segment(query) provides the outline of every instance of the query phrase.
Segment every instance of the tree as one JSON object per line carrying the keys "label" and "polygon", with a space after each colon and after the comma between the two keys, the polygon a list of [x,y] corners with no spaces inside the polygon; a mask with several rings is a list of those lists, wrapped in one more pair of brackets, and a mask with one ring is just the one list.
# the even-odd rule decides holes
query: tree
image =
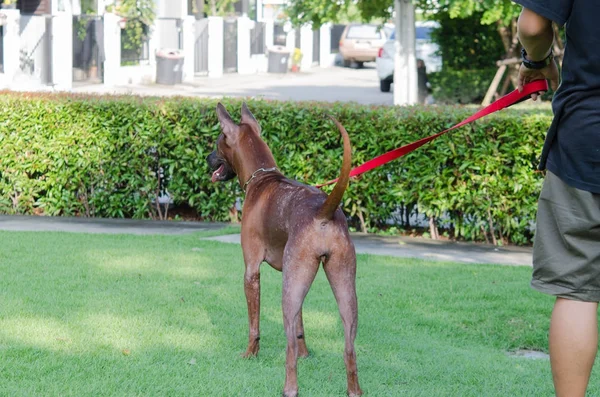
{"label": "tree", "polygon": [[[415,7],[424,12],[429,19],[436,20],[438,15],[448,15],[452,18],[466,18],[481,13],[481,24],[495,24],[504,44],[506,58],[514,56],[518,45],[516,38],[516,20],[521,8],[510,0],[414,0]],[[362,20],[368,22],[376,19],[391,20],[394,4],[394,0],[290,0],[287,12],[294,23],[299,24],[310,22],[316,27],[328,22],[337,22],[346,13],[350,6],[355,4],[359,11]]]}
{"label": "tree", "polygon": [[234,3],[236,3],[236,0],[189,0],[188,4],[191,8],[192,12],[196,17],[197,20],[203,18],[205,13],[212,16],[225,16],[233,13],[234,9]]}
{"label": "tree", "polygon": [[[371,21],[375,19],[382,19],[387,20],[391,19],[394,6],[394,0],[288,0],[288,14],[294,20],[301,23],[312,22],[316,27],[328,22],[337,22],[345,13],[351,5],[356,5],[363,21]],[[505,26],[510,26],[512,20],[518,16],[521,7],[509,0],[414,0],[415,7],[423,11],[433,19],[438,12],[446,12],[453,18],[465,18],[477,13],[483,13],[481,23],[485,24],[500,23]]]}

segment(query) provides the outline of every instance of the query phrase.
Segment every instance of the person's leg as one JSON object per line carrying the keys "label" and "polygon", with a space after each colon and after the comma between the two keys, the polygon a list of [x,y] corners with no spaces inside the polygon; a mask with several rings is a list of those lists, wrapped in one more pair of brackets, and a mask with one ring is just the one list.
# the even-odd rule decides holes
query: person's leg
{"label": "person's leg", "polygon": [[557,397],[584,397],[597,351],[598,341],[597,308],[598,302],[585,302],[561,298],[557,298],[552,314],[550,327],[549,342],[550,356],[553,379]]}

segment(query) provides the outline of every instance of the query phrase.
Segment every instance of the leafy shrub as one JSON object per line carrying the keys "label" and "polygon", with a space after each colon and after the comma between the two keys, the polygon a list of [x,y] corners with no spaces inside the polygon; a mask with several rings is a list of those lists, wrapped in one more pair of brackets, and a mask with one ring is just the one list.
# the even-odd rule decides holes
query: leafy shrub
{"label": "leafy shrub", "polygon": [[431,32],[431,40],[439,46],[438,51],[443,60],[443,68],[449,68],[453,70],[475,70],[491,68],[496,68],[496,62],[504,57],[506,51],[503,44],[496,24],[481,24],[483,13],[474,13],[471,17],[461,18],[451,18],[449,12],[441,12],[431,16],[441,24]]}
{"label": "leafy shrub", "polygon": [[437,103],[448,104],[462,104],[481,103],[487,91],[497,69],[467,70],[453,70],[445,67],[442,71],[428,74],[428,78],[431,84],[433,92],[432,94]]}
{"label": "leafy shrub", "polygon": [[[7,213],[107,217],[153,218],[162,216],[156,201],[164,187],[176,205],[190,205],[204,221],[224,221],[230,218],[229,210],[243,194],[237,182],[213,185],[205,158],[213,149],[219,129],[215,111],[216,101],[178,98],[164,99],[62,95],[35,95],[4,93],[0,98],[0,212]],[[351,224],[369,229],[384,229],[390,226],[406,227],[406,215],[416,211],[442,221],[440,225],[455,237],[482,241],[493,230],[497,238],[523,244],[529,241],[542,179],[534,168],[545,131],[551,120],[551,112],[507,110],[449,134],[403,158],[365,174],[350,184],[343,206]],[[342,145],[336,128],[325,116],[332,113],[350,132],[355,166],[380,154],[446,128],[465,118],[471,111],[456,107],[417,108],[372,107],[352,104],[292,103],[251,100],[249,106],[262,126],[263,134],[284,174],[311,185],[337,177],[341,164]],[[240,100],[224,100],[234,119],[239,116]]]}

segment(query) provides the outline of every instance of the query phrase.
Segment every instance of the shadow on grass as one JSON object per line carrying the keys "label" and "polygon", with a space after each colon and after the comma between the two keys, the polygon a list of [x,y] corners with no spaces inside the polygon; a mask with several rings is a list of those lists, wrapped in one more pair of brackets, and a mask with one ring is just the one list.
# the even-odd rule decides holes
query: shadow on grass
{"label": "shadow on grass", "polygon": [[[259,396],[280,395],[284,377],[285,343],[281,310],[281,274],[264,265],[261,273],[261,351],[257,359],[245,360],[239,356],[246,349],[248,324],[243,285],[243,264],[240,246],[200,240],[198,235],[174,236],[118,236],[45,233],[0,233],[4,248],[0,253],[0,384],[0,395],[164,395]],[[357,284],[359,299],[359,330],[356,344],[361,385],[372,396],[420,396],[443,395],[470,396],[540,395],[552,392],[547,361],[520,361],[506,356],[504,350],[514,347],[544,348],[550,303],[524,287],[527,269],[448,264],[360,255]],[[299,363],[299,381],[303,396],[345,396],[345,373],[343,359],[343,333],[335,301],[324,274],[320,271],[307,297],[304,308],[305,332],[311,356]]]}

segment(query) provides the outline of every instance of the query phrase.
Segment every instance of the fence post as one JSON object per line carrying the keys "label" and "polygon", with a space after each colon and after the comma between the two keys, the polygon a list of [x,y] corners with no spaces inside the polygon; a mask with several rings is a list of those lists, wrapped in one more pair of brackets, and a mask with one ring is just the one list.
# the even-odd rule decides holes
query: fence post
{"label": "fence post", "polygon": [[298,32],[296,29],[292,29],[287,32],[286,37],[286,42],[285,47],[293,54],[294,49],[296,48],[295,44],[296,38],[296,34],[298,34]]}
{"label": "fence post", "polygon": [[305,70],[312,68],[313,56],[313,35],[312,26],[309,24],[301,26],[300,31],[301,36],[300,41],[300,48],[302,53],[301,68]]}
{"label": "fence post", "polygon": [[221,77],[223,74],[223,17],[208,17],[208,24],[209,35],[208,46],[208,77]]}
{"label": "fence post", "polygon": [[150,31],[150,37],[148,42],[149,58],[149,63],[151,68],[154,72],[152,78],[153,83],[155,79],[156,63],[156,53],[161,47],[161,25],[159,22],[158,18],[155,18],[153,25],[149,27]]}
{"label": "fence post", "polygon": [[264,20],[265,26],[265,46],[267,50],[273,46],[274,46],[274,21],[271,19],[267,19],[269,20]]}
{"label": "fence post", "polygon": [[121,61],[121,29],[119,25],[120,17],[111,13],[104,13],[104,44],[105,50],[104,73],[104,84],[107,86],[114,86],[118,84]]}
{"label": "fence post", "polygon": [[52,23],[52,40],[51,44],[52,48],[52,82],[54,89],[64,91],[72,90],[73,72],[73,18],[71,14],[66,12],[59,12],[53,16]]}
{"label": "fence post", "polygon": [[256,7],[255,11],[256,15],[256,21],[264,22],[263,4],[263,0],[256,0],[255,3],[255,7]]}
{"label": "fence post", "polygon": [[246,16],[238,17],[237,24],[237,46],[238,68],[238,74],[251,74],[255,72],[255,68],[253,68],[253,64],[251,61],[251,50],[250,46],[251,38],[251,30],[253,22]]}
{"label": "fence post", "polygon": [[320,67],[331,67],[334,63],[334,57],[332,57],[331,48],[331,23],[327,23],[322,25],[320,29]]}
{"label": "fence post", "polygon": [[0,86],[9,86],[12,82],[19,69],[20,32],[20,11],[15,9],[1,9],[0,14],[6,15],[6,23],[4,26],[4,32],[2,40],[3,55],[4,72],[0,74]]}
{"label": "fence post", "polygon": [[195,20],[194,16],[185,16],[183,22],[183,48],[184,54],[183,77],[183,82],[189,82],[193,81],[194,77],[195,48]]}

